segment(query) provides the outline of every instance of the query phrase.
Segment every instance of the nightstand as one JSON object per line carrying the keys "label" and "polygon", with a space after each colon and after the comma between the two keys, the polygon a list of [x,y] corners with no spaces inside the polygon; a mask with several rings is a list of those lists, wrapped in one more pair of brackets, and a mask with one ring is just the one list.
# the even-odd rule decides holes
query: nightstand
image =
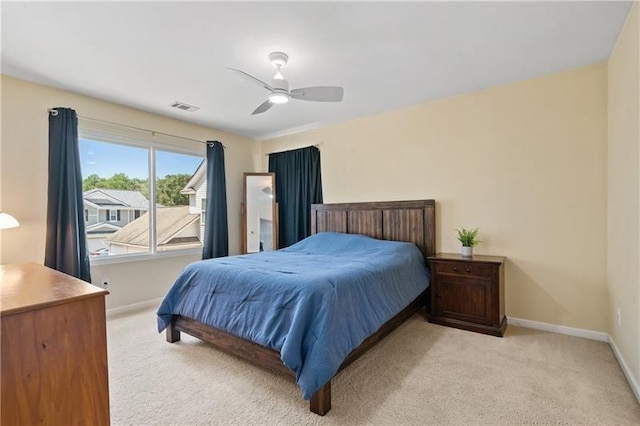
{"label": "nightstand", "polygon": [[504,312],[504,267],[505,257],[477,255],[469,258],[463,257],[459,254],[440,253],[428,258],[431,271],[431,312],[429,316],[429,322],[492,335],[502,337],[507,325],[507,321]]}

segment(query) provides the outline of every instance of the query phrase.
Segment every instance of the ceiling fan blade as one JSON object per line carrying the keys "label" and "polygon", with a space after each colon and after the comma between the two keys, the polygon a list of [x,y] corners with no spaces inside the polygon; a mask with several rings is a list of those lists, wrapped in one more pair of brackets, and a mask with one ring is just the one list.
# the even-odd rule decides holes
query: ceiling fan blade
{"label": "ceiling fan blade", "polygon": [[268,99],[260,105],[253,111],[252,115],[254,115],[262,113],[270,109],[273,104]]}
{"label": "ceiling fan blade", "polygon": [[337,102],[342,101],[344,90],[342,87],[328,86],[319,86],[315,87],[310,87],[290,90],[290,96],[295,99],[325,102]]}
{"label": "ceiling fan blade", "polygon": [[237,72],[240,76],[254,83],[255,84],[259,85],[270,91],[273,91],[273,89],[270,85],[255,77],[254,77],[247,73],[243,71],[236,69],[227,67],[227,69]]}

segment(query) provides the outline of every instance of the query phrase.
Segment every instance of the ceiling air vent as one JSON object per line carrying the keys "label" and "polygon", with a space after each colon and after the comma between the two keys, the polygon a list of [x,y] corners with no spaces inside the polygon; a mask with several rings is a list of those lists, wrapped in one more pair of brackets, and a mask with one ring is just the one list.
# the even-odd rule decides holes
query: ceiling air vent
{"label": "ceiling air vent", "polygon": [[199,107],[193,106],[182,102],[176,101],[169,105],[169,106],[185,111],[194,112],[200,109]]}

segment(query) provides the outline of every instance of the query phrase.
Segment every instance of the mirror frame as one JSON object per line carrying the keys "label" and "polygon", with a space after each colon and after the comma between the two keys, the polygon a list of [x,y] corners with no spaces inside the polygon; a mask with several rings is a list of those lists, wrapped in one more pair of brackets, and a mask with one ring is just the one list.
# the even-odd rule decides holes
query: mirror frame
{"label": "mirror frame", "polygon": [[275,173],[263,173],[245,172],[243,175],[243,201],[241,204],[241,254],[248,254],[247,229],[247,177],[256,176],[271,176],[271,185],[273,197],[272,200],[272,217],[273,227],[272,231],[273,239],[273,250],[277,250],[279,248],[278,239],[279,224],[278,209],[278,204],[276,201],[276,190]]}

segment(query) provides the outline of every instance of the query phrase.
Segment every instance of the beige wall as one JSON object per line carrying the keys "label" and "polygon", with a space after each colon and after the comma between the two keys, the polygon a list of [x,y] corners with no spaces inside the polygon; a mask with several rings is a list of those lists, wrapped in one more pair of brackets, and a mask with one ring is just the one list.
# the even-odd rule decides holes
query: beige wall
{"label": "beige wall", "polygon": [[[635,378],[636,382],[640,381],[640,180],[640,41],[640,14],[637,2],[630,13],[609,61],[608,76],[608,115],[609,119],[608,182],[608,270],[607,278],[610,296],[610,309],[609,318],[611,337]],[[618,326],[617,313],[619,308],[622,315],[622,323]]]}
{"label": "beige wall", "polygon": [[[3,75],[1,80],[2,86],[2,123],[0,153],[0,204],[3,210],[12,214],[21,222],[21,227],[3,231],[0,250],[0,263],[35,262],[43,264],[46,224],[48,150],[48,108],[62,106],[73,108],[79,115],[144,128],[199,140],[221,140],[226,146],[225,155],[228,203],[230,250],[232,254],[239,253],[239,239],[240,231],[239,208],[242,196],[242,173],[259,169],[259,143],[254,140],[125,107],[104,101],[28,82]],[[92,268],[94,283],[105,278],[110,278],[112,294],[107,299],[108,307],[116,307],[161,297],[177,274],[195,256],[187,256],[178,258],[120,264],[106,265]]]}
{"label": "beige wall", "polygon": [[476,249],[477,254],[507,255],[506,278],[506,311],[509,316],[592,330],[607,331],[609,320],[605,269],[606,264],[607,66],[602,63],[518,83],[355,120],[321,129],[264,141],[263,153],[319,144],[322,157],[324,202],[370,201],[433,198],[437,201],[437,251],[460,252],[454,231],[458,227],[480,227],[482,243]]}

